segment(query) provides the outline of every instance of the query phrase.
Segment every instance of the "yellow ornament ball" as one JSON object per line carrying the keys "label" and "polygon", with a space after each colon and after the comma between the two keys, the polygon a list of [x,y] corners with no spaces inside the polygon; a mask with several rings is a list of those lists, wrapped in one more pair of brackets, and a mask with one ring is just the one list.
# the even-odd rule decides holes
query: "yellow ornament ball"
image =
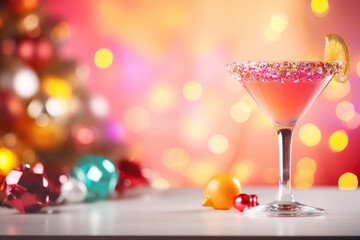
{"label": "yellow ornament ball", "polygon": [[204,197],[202,202],[202,206],[208,206],[212,207],[216,209],[226,210],[232,208],[234,200],[241,192],[241,186],[239,180],[235,178],[228,174],[220,174],[211,178],[207,183],[204,190]]}

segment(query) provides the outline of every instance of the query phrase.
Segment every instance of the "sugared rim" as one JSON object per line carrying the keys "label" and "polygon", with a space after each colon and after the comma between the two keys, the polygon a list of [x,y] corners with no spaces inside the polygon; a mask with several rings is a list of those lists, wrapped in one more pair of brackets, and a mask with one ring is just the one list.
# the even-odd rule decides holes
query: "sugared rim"
{"label": "sugared rim", "polygon": [[227,70],[232,77],[239,80],[243,80],[278,81],[299,81],[303,80],[310,81],[321,79],[328,75],[336,75],[341,71],[342,67],[342,62],[338,61],[330,61],[326,62],[320,61],[249,61],[247,62],[231,62],[227,64]]}
{"label": "sugared rim", "polygon": [[280,63],[291,63],[295,64],[304,63],[313,63],[317,64],[322,63],[336,63],[334,64],[343,63],[340,61],[320,61],[322,60],[317,61],[313,61],[309,60],[309,61],[304,60],[300,61],[272,61],[260,60],[258,61],[230,61],[229,63],[249,64],[256,64],[267,63],[271,64]]}

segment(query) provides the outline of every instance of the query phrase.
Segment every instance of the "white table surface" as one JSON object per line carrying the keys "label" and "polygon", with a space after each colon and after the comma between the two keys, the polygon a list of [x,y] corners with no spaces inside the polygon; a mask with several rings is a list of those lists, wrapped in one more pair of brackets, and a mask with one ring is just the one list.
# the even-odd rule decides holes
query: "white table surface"
{"label": "white table surface", "polygon": [[[71,204],[45,208],[41,213],[33,214],[22,214],[13,209],[9,209],[4,207],[0,208],[0,235],[91,235],[142,236],[146,235],[189,236],[313,236],[360,236],[360,191],[341,191],[334,187],[324,187],[305,190],[294,190],[293,192],[297,201],[326,209],[328,215],[317,217],[277,218],[273,217],[249,217],[239,212],[235,209],[227,210],[217,210],[200,206],[203,195],[203,190],[199,188],[174,188],[165,190],[141,189],[131,192],[124,196],[108,200],[91,203]],[[242,190],[246,193],[258,193],[260,203],[266,203],[274,200],[276,189],[272,188],[249,187]]]}

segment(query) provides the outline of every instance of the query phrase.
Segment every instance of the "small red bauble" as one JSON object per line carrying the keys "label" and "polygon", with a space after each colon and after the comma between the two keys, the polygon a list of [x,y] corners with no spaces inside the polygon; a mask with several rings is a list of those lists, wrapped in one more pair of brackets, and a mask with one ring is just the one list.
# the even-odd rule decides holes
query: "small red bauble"
{"label": "small red bauble", "polygon": [[48,182],[43,174],[38,174],[31,172],[29,164],[23,164],[20,169],[15,169],[10,172],[5,179],[5,181],[2,186],[2,192],[5,196],[7,204],[16,209],[24,213],[38,212],[44,206],[48,203],[49,199],[50,192],[48,188]]}
{"label": "small red bauble", "polygon": [[252,205],[252,199],[249,195],[245,194],[241,194],[237,196],[234,201],[234,207],[241,212],[242,212],[247,208],[251,207]]}
{"label": "small red bauble", "polygon": [[138,163],[126,160],[120,160],[117,165],[120,175],[118,183],[116,187],[116,191],[122,192],[126,189],[131,188],[147,185],[149,184],[148,180],[143,176],[140,165]]}

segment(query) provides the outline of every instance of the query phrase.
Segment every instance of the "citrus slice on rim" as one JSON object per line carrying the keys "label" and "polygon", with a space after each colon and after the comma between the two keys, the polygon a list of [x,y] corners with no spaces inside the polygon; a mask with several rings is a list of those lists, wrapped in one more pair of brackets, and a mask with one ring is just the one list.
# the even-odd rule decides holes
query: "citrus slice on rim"
{"label": "citrus slice on rim", "polygon": [[350,55],[347,44],[344,39],[340,36],[336,34],[330,34],[325,37],[325,61],[339,61],[343,63],[343,68],[340,73],[335,76],[334,76],[333,80],[344,83],[348,80],[350,67]]}

